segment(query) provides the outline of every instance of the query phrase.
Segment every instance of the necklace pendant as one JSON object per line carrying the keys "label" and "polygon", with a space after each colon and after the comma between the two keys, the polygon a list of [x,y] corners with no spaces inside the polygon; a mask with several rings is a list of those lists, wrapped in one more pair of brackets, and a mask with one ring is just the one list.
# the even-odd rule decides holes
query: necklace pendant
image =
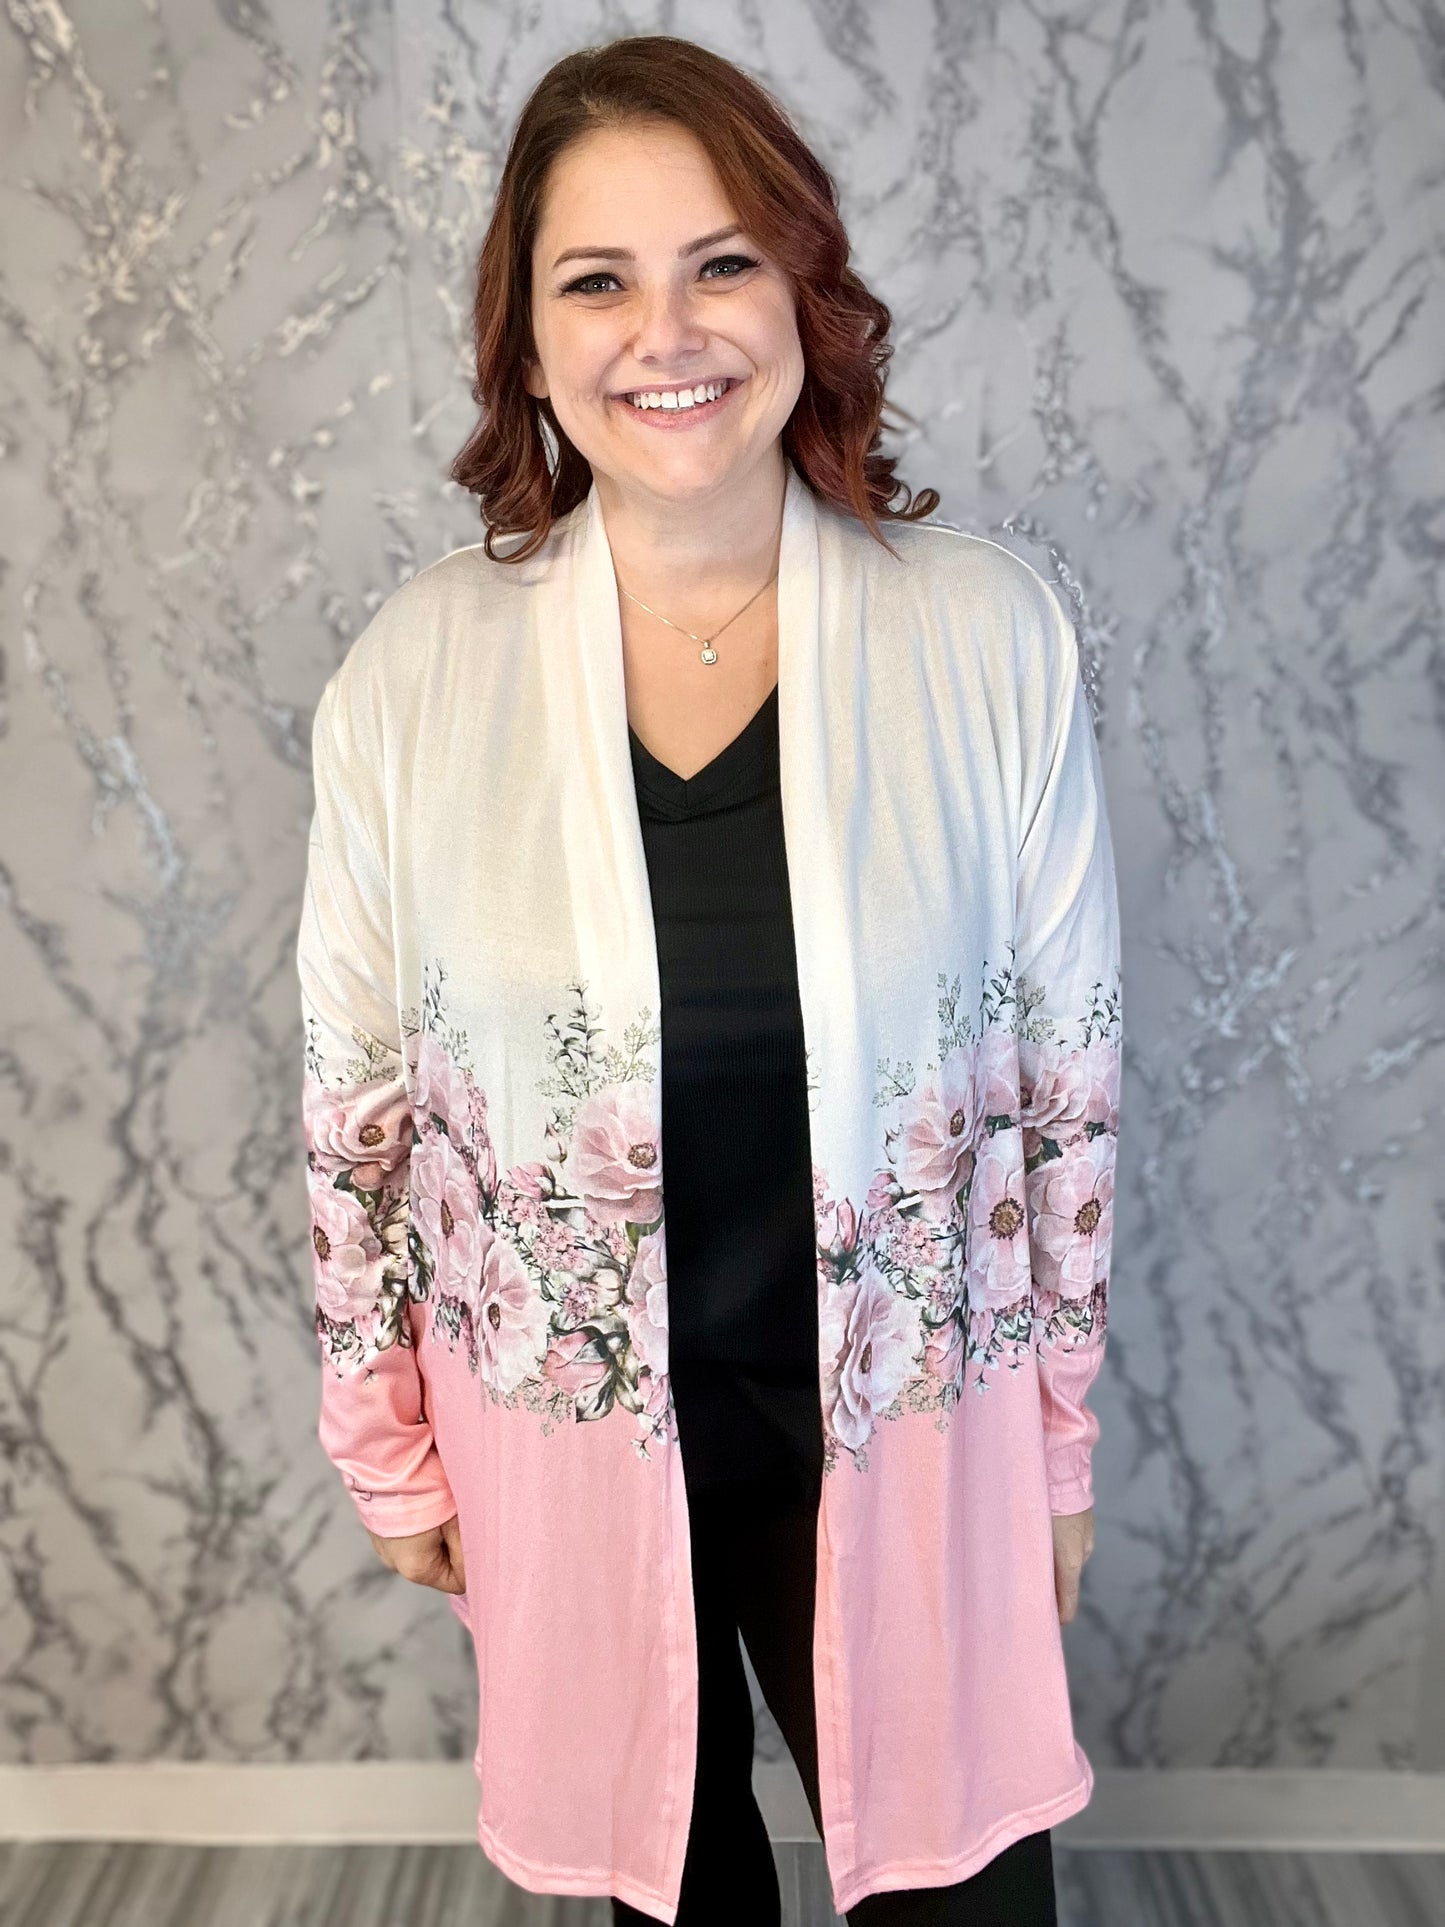
{"label": "necklace pendant", "polygon": [[701,652],[701,661],[706,664],[711,664],[717,662],[717,652],[710,647],[705,646]]}

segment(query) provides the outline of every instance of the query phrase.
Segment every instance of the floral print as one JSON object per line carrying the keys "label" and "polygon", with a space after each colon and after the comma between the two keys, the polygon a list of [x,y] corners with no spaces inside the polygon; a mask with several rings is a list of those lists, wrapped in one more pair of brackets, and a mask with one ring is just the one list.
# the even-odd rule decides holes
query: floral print
{"label": "floral print", "polygon": [[611,1223],[655,1224],[662,1213],[660,1121],[655,1117],[650,1090],[639,1083],[604,1089],[590,1096],[577,1115],[574,1142],[575,1181],[586,1209],[595,1217]]}
{"label": "floral print", "polygon": [[415,1088],[430,1100],[415,1106],[414,1166],[420,1165],[414,1225],[419,1296],[432,1302],[431,1331],[448,1350],[461,1356],[490,1396],[537,1411],[548,1421],[605,1418],[617,1405],[637,1420],[639,1452],[672,1423],[667,1370],[666,1284],[663,1260],[660,1112],[650,1052],[660,1033],[636,1024],[623,1052],[596,1052],[599,1027],[581,985],[569,986],[575,1001],[566,1025],[549,1019],[551,1066],[543,1091],[555,1099],[545,1132],[549,1156],[501,1171],[489,1132],[486,1100],[473,1075],[466,1038],[447,1022],[443,1006],[444,971],[426,971],[423,1004],[405,1043]]}
{"label": "floral print", "polygon": [[308,1026],[307,1065],[303,1094],[303,1128],[307,1146],[307,1179],[310,1196],[317,1328],[324,1352],[340,1368],[358,1368],[366,1359],[398,1342],[409,1342],[400,1313],[404,1305],[410,1211],[407,1190],[412,1117],[405,1091],[392,1078],[375,1074],[385,1048],[361,1032],[356,1039],[366,1053],[339,1090],[322,1082],[314,1022]]}
{"label": "floral print", "polygon": [[966,1386],[985,1393],[1001,1367],[1015,1372],[1030,1346],[1103,1342],[1110,1246],[1120,1053],[1120,977],[1097,991],[1074,1036],[1060,1033],[1041,993],[1014,972],[1010,963],[986,978],[978,1032],[959,1013],[959,985],[939,976],[939,1058],[917,1079],[909,1065],[889,1073],[876,1101],[895,1115],[884,1131],[885,1151],[861,1213],[828,1197],[821,1174],[815,1174],[828,1463],[843,1447],[863,1469],[874,1421],[951,1408]]}
{"label": "floral print", "polygon": [[[356,1370],[387,1345],[411,1343],[407,1302],[428,1306],[429,1339],[462,1360],[490,1398],[537,1412],[546,1425],[628,1415],[639,1454],[674,1422],[668,1380],[663,1168],[653,1023],[632,1023],[618,1048],[598,1049],[603,1030],[578,983],[566,1023],[548,1018],[551,1069],[539,1088],[552,1101],[542,1158],[502,1168],[466,1040],[446,1016],[443,967],[424,970],[422,1008],[406,1014],[402,1067],[368,1037],[353,1080],[331,1088],[309,1054],[305,1103],[319,1338],[336,1370]],[[875,1425],[933,1412],[941,1424],[966,1389],[988,1392],[1001,1368],[1014,1373],[1031,1346],[1101,1344],[1105,1326],[1119,1092],[1119,980],[1095,987],[1088,1009],[1063,1031],[1043,989],[1014,974],[1011,959],[985,978],[976,1027],[960,1010],[960,986],[940,975],[936,1058],[922,1068],[883,1063],[879,1165],[863,1199],[836,1198],[815,1166],[814,1205],[826,1473],[845,1455],[862,1471]]]}

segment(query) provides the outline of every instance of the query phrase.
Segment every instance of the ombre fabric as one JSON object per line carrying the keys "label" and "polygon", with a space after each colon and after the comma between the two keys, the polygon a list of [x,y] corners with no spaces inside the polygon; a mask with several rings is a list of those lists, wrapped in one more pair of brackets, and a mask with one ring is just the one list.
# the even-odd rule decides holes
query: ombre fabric
{"label": "ombre fabric", "polygon": [[[615,1896],[666,1922],[675,1921],[696,1764],[697,1668],[687,1501],[670,1388],[657,953],[630,758],[616,582],[596,487],[527,564],[496,564],[475,544],[426,567],[379,608],[323,690],[312,738],[316,796],[298,952],[305,1036],[304,1107],[322,1379],[320,1439],[371,1531],[395,1537],[459,1518],[478,1683],[479,1842],[497,1866],[530,1891]],[[1088,1803],[1093,1771],[1073,1735],[1053,1575],[1051,1516],[1088,1507],[1097,1421],[1085,1402],[1105,1344],[1118,1114],[1121,995],[1117,893],[1101,770],[1071,625],[1040,575],[999,544],[937,526],[889,526],[895,556],[788,470],[778,584],[780,781],[808,1068],[825,1477],[818,1517],[814,1676],[824,1848],[838,1914],[872,1891],[952,1884]]]}

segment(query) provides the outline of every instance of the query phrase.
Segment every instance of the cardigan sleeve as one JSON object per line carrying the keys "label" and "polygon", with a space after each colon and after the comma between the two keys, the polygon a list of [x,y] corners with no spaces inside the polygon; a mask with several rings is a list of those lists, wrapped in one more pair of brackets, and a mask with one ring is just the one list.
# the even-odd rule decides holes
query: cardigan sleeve
{"label": "cardigan sleeve", "polygon": [[1099,754],[1081,674],[1075,634],[1053,591],[1036,577],[1044,596],[1046,705],[1040,748],[1027,784],[1016,880],[1015,994],[1033,1318],[1044,1424],[1050,1511],[1059,1516],[1087,1509],[1093,1503],[1091,1455],[1100,1427],[1085,1399],[1102,1363],[1107,1318],[1119,1097],[1121,991],[1119,918],[1114,860]]}
{"label": "cardigan sleeve", "polygon": [[302,1115],[310,1212],[316,1324],[322,1360],[319,1436],[367,1527],[381,1537],[406,1536],[441,1524],[457,1512],[426,1413],[409,1315],[411,1114],[398,1025],[380,748],[345,662],[324,688],[311,733],[315,803],[297,950],[305,1040]]}

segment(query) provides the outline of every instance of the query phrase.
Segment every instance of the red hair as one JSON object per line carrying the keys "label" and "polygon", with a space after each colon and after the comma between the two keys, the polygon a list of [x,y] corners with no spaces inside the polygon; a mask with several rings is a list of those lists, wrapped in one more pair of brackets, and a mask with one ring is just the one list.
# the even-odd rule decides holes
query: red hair
{"label": "red hair", "polygon": [[[551,67],[530,95],[513,134],[478,265],[473,315],[476,372],[471,394],[483,415],[454,462],[449,478],[478,497],[489,557],[522,561],[543,545],[554,522],[587,497],[591,467],[562,430],[549,401],[526,393],[523,362],[536,359],[530,312],[532,253],[548,170],[568,144],[594,129],[668,121],[692,134],[707,152],[740,223],[785,270],[793,287],[805,371],[801,392],[782,434],[784,453],[817,495],[858,516],[878,540],[880,520],[917,521],[932,513],[941,498],[931,487],[914,494],[893,472],[896,458],[879,453],[884,407],[911,421],[906,412],[883,399],[892,314],[848,265],[849,245],[833,180],[770,92],[736,65],[693,42],[670,36],[635,36],[569,54]],[[493,538],[521,532],[528,539],[497,557]],[[542,429],[544,419],[557,449],[555,468],[550,465]]]}

